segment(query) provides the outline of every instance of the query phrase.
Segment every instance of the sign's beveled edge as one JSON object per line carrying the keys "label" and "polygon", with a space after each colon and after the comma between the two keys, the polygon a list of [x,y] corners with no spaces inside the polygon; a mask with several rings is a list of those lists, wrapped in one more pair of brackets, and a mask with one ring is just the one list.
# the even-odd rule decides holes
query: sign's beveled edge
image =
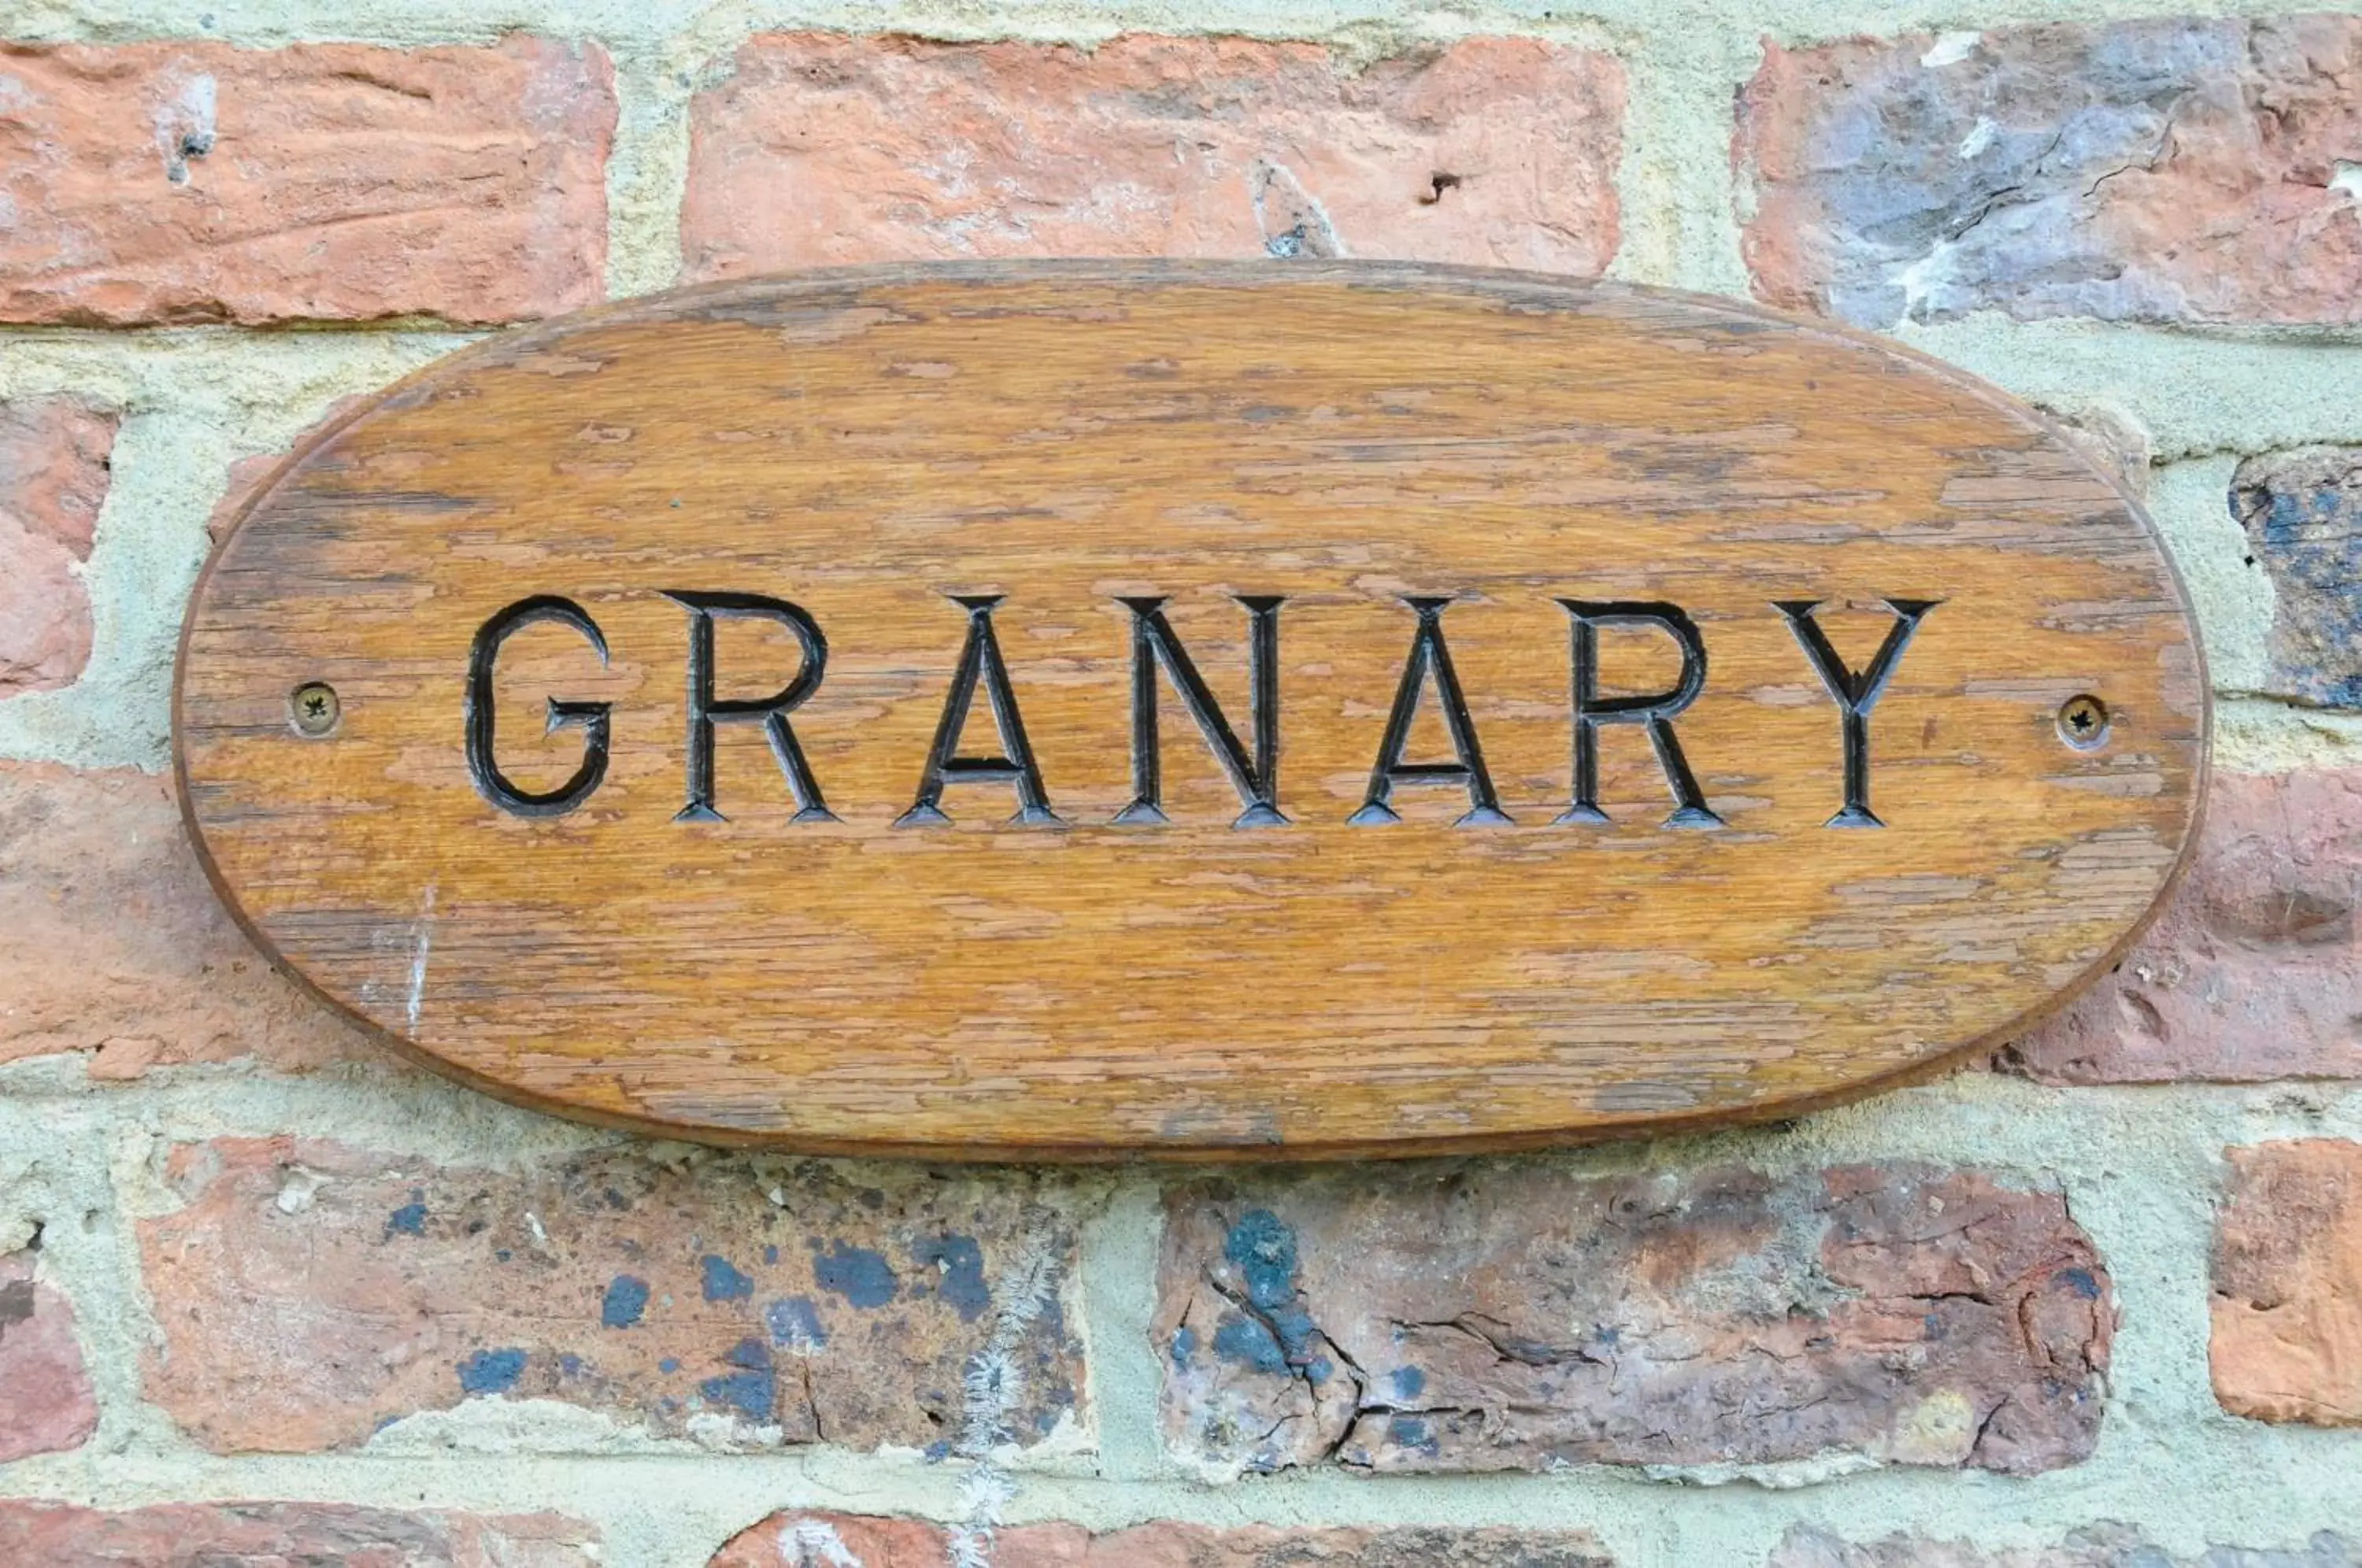
{"label": "sign's beveled edge", "polygon": [[[2061,1013],[2117,966],[2157,921],[2186,876],[2204,823],[2211,782],[2214,702],[2203,636],[2180,567],[2145,505],[2057,421],[2011,392],[1915,348],[1862,329],[1727,296],[1657,286],[1498,269],[1418,262],[1058,258],[864,264],[714,282],[613,301],[483,338],[421,366],[312,429],[240,502],[192,586],[175,649],[171,722],[172,775],[182,827],[215,894],[240,929],[281,976],[409,1062],[502,1102],[580,1123],[669,1139],[822,1157],[903,1158],[951,1163],[1174,1164],[1321,1161],[1520,1153],[1782,1122],[1936,1077]],[[322,988],[258,926],[219,870],[193,803],[182,711],[189,647],[213,575],[251,518],[313,453],[428,381],[481,361],[497,361],[593,328],[668,320],[747,296],[767,300],[906,284],[1062,282],[1242,288],[1310,282],[1428,293],[1449,284],[1471,298],[1520,294],[1661,300],[1699,312],[1785,328],[1908,365],[2026,424],[2079,462],[2125,507],[2163,567],[2188,633],[2199,702],[2188,809],[2174,859],[2145,911],[2081,973],[2003,1024],[1902,1066],[1820,1091],[1703,1110],[1633,1112],[1573,1128],[1316,1143],[1237,1141],[1145,1145],[902,1142],[755,1132],[721,1123],[670,1121],[582,1106],[497,1079],[400,1035]]]}

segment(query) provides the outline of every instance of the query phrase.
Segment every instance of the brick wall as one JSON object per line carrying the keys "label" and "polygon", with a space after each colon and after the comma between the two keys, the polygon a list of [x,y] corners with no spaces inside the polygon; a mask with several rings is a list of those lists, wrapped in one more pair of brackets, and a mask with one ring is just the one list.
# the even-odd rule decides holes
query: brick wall
{"label": "brick wall", "polygon": [[[2328,1567],[2362,1562],[2362,17],[2262,10],[2234,17],[2036,0],[1571,0],[1413,9],[1365,0],[635,3],[440,0],[34,0],[0,12],[0,1562],[1093,1568],[1482,1568]],[[2098,992],[1986,1065],[1794,1126],[1540,1158],[1225,1174],[943,1170],[727,1155],[609,1136],[513,1110],[414,1071],[295,994],[228,925],[182,844],[163,769],[173,635],[226,500],[334,406],[502,325],[688,280],[880,258],[1065,254],[1412,257],[1619,277],[1754,297],[1888,332],[2014,389],[2073,424],[2149,500],[2201,608],[2219,699],[2218,790],[2194,872],[2159,928]]]}

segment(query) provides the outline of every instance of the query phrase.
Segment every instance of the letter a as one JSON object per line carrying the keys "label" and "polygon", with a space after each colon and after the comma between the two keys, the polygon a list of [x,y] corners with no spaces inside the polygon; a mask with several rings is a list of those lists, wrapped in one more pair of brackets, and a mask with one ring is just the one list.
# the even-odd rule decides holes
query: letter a
{"label": "letter a", "polygon": [[[1394,788],[1403,785],[1464,786],[1472,806],[1453,825],[1507,824],[1511,821],[1500,809],[1441,631],[1440,617],[1451,602],[1448,597],[1407,597],[1404,601],[1418,615],[1418,625],[1370,781],[1365,804],[1347,820],[1352,825],[1383,825],[1401,820],[1389,803]],[[1450,763],[1407,763],[1401,759],[1429,672],[1432,671],[1444,721],[1458,759]]]}
{"label": "letter a", "polygon": [[[968,632],[914,803],[895,823],[898,828],[941,824],[952,820],[940,809],[945,785],[955,782],[1007,781],[1014,784],[1020,808],[1009,821],[1015,825],[1064,825],[1050,807],[1040,771],[1030,747],[990,616],[1001,595],[952,596],[969,613]],[[984,686],[1003,752],[991,757],[955,755],[980,680]]]}

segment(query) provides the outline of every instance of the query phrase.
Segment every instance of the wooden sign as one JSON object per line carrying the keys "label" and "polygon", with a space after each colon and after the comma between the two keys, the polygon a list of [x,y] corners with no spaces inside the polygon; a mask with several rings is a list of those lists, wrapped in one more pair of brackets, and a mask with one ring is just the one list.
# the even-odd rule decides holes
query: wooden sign
{"label": "wooden sign", "polygon": [[1032,1157],[1374,1154],[1527,1145],[1793,1113],[1889,1083],[2027,1025],[2118,955],[2176,875],[2202,792],[2208,689],[2184,596],[2139,510],[2048,425],[2002,393],[1885,342],[1723,301],[1509,274],[1396,266],[1074,262],[875,270],[691,289],[500,337],[429,369],[312,440],[250,505],[189,612],[175,714],[186,818],[222,892],[266,951],[328,999],[468,1082],[551,1110],[676,1133],[824,1151]]}

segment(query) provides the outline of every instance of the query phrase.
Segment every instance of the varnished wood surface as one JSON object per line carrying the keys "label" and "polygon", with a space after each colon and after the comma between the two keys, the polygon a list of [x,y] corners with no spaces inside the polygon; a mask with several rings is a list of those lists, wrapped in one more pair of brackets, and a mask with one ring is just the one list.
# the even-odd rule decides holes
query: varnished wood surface
{"label": "varnished wood surface", "polygon": [[[2183,594],[2138,510],[2041,421],[1998,392],[1884,343],[1717,301],[1612,285],[1399,266],[1042,263],[866,271],[688,290],[502,337],[428,369],[298,452],[218,552],[187,618],[175,737],[188,821],[223,893],[264,948],[324,995],[468,1081],[557,1111],[701,1137],[824,1150],[1078,1158],[1383,1153],[1529,1145],[1794,1112],[1924,1070],[2051,1007],[2119,953],[2175,876],[2203,791],[2206,682]],[[1700,629],[1708,680],[1674,728],[1721,829],[1669,829],[1667,783],[1639,727],[1601,732],[1603,825],[1555,824],[1571,794],[1570,619],[1556,600],[1673,602]],[[716,736],[716,822],[675,822],[684,801],[689,613],[664,591],[760,592],[803,606],[827,637],[825,678],[789,718],[836,822],[802,821],[758,727],[724,724]],[[1164,826],[1111,825],[1131,797],[1131,615],[1120,598],[1162,594],[1170,624],[1242,740],[1249,735],[1247,595],[1279,595],[1280,804],[1289,826],[1235,830],[1242,800],[1160,672]],[[1462,826],[1464,789],[1398,789],[1399,824],[1354,827],[1418,623],[1406,596],[1451,596],[1440,623],[1507,824]],[[993,624],[1057,826],[1013,826],[1010,784],[953,782],[944,826],[896,827],[913,801],[969,625],[954,595],[1002,594]],[[546,699],[612,703],[613,760],[600,789],[563,816],[509,814],[470,782],[462,721],[471,638],[502,607],[537,593],[572,599],[604,630],[609,663],[560,624],[518,632],[498,661],[497,758],[523,790],[557,787],[583,755],[580,726],[543,733]],[[1884,600],[1935,601],[1871,717],[1871,801],[1885,828],[1827,828],[1844,790],[1839,712],[1774,602],[1809,600],[1849,665],[1865,666],[1893,620]],[[802,657],[779,626],[723,620],[715,638],[722,696],[773,693]],[[1600,633],[1605,691],[1658,692],[1679,670],[1670,637],[1630,628]],[[309,680],[334,687],[343,716],[326,738],[296,733],[289,693]],[[2066,745],[2057,715],[2084,692],[2109,709],[2104,745]],[[1405,756],[1452,757],[1429,688]],[[979,697],[962,749],[999,749]]]}

